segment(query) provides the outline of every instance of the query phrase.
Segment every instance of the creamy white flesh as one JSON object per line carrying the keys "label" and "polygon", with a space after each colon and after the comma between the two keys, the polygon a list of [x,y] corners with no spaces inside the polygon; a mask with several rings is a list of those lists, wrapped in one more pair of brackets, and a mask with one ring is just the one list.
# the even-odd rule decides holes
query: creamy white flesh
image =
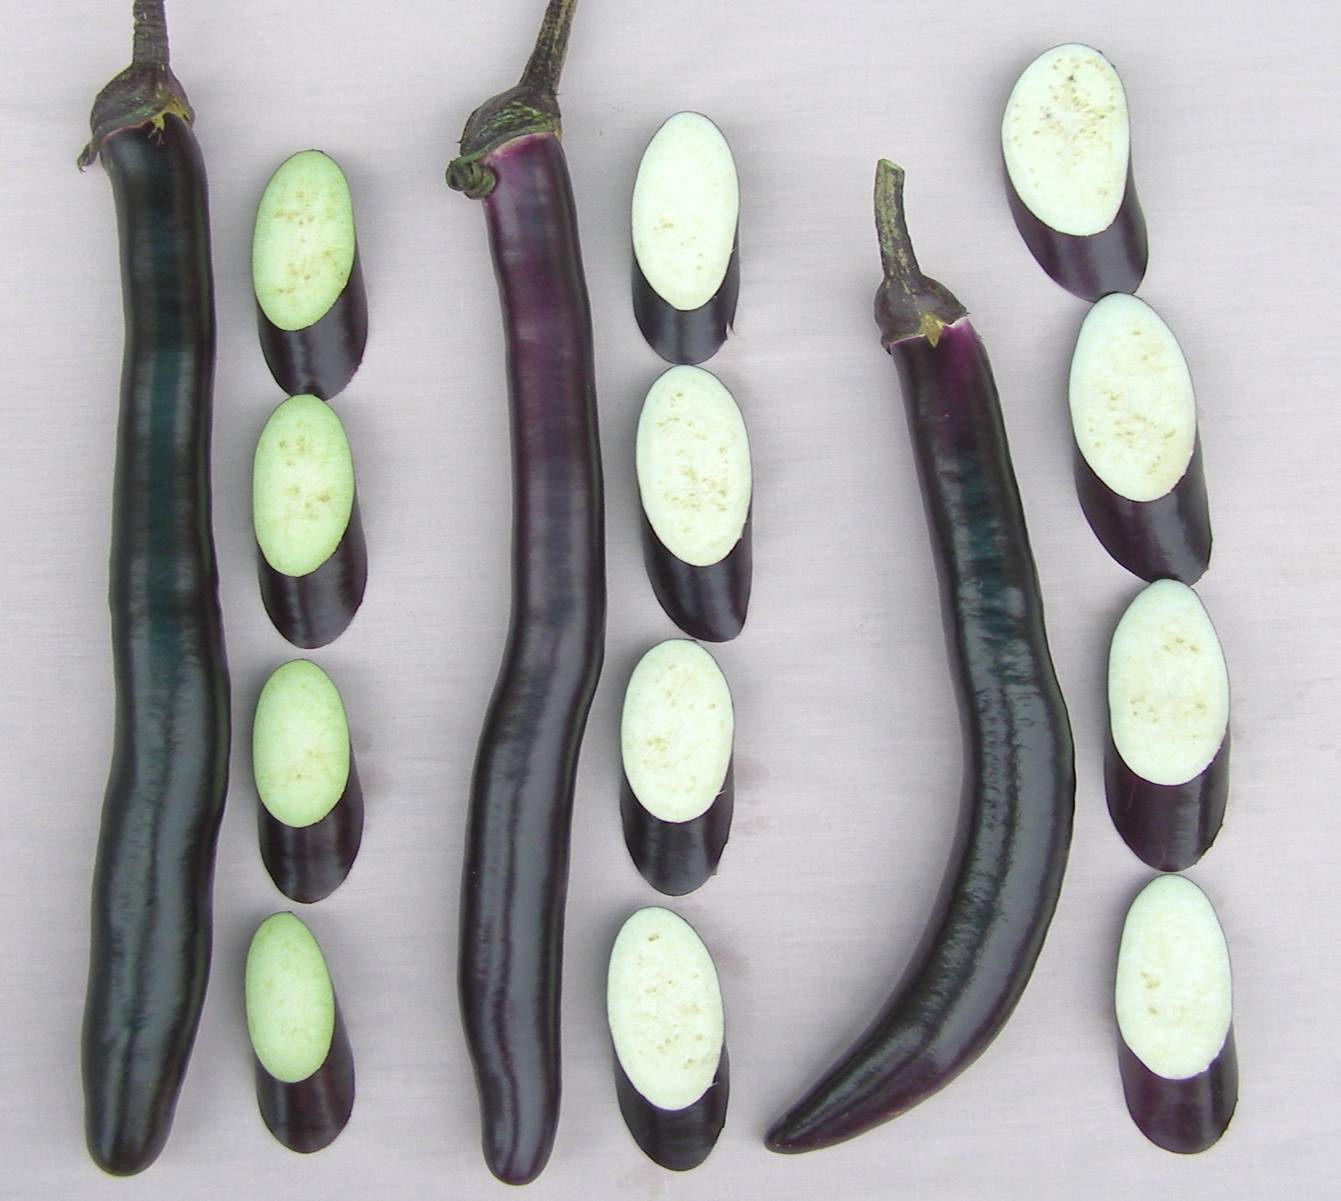
{"label": "creamy white flesh", "polygon": [[1223,1048],[1232,1018],[1232,995],[1229,957],[1224,934],[1210,902],[1197,886],[1182,876],[1167,875],[1156,878],[1139,893],[1126,915],[1118,957],[1115,992],[1116,1015],[1122,1040],[1152,1072],[1169,1079],[1185,1079],[1204,1071]]}
{"label": "creamy white flesh", "polygon": [[714,375],[696,366],[675,366],[658,378],[646,396],[637,431],[636,471],[643,508],[658,539],[674,556],[691,565],[706,566],[723,560],[740,539],[749,511],[752,485],[748,438],[742,416],[732,396]]}
{"label": "creamy white flesh", "polygon": [[261,802],[278,821],[294,827],[306,827],[326,817],[344,792],[350,771],[350,742],[345,712],[338,689],[322,669],[309,660],[293,660],[279,667],[265,683],[256,706],[252,745],[254,777]]}
{"label": "creamy white flesh", "polygon": [[1224,656],[1211,621],[1194,590],[1177,581],[1162,580],[1149,585],[1133,601],[1120,620],[1111,641],[1108,674],[1108,696],[1112,737],[1122,759],[1135,774],[1156,784],[1171,785],[1188,782],[1208,766],[1220,748],[1228,728],[1229,682]]}
{"label": "creamy white flesh", "polygon": [[1113,293],[1096,302],[1082,325],[1072,360],[1069,387],[1070,410],[1077,445],[1086,462],[1102,482],[1116,494],[1134,501],[1151,501],[1170,492],[1186,472],[1194,450],[1196,434],[1195,398],[1188,364],[1174,335],[1155,311],[1135,296]]}
{"label": "creamy white flesh", "polygon": [[624,771],[636,798],[652,815],[666,822],[683,822],[698,817],[709,808],[721,790],[731,760],[734,731],[733,705],[726,681],[714,658],[695,642],[674,638],[651,648],[635,667],[626,689],[621,724],[621,746]]}
{"label": "creamy white flesh", "polygon": [[716,1075],[724,1038],[724,1015],[718,978],[710,954],[692,927],[667,909],[649,906],[634,913],[622,927],[611,950],[607,984],[608,1021],[619,1064],[635,1089],[650,1103],[663,1110],[682,1110],[704,1095]]}
{"label": "creamy white flesh", "polygon": [[255,455],[253,481],[253,513],[256,537],[267,562],[277,571],[294,577],[309,574],[326,561],[338,546],[348,527],[355,493],[354,469],[348,441],[339,418],[325,402],[307,394],[288,399],[274,411],[261,433]]}
{"label": "creamy white flesh", "polygon": [[699,308],[714,296],[724,279],[735,242],[739,209],[738,177],[730,148],[718,128],[706,116],[684,111],[669,118],[655,134],[642,156],[633,191],[631,220],[634,251],[641,272],[654,291],[676,309],[690,311]]}
{"label": "creamy white flesh", "polygon": [[355,252],[355,230],[350,190],[339,165],[318,150],[305,150],[290,157],[272,174],[258,206],[253,238],[252,269],[254,291],[266,319],[282,330],[303,330],[324,316],[345,288],[351,274]]}
{"label": "creamy white flesh", "polygon": [[1002,124],[1002,140],[1006,170],[1020,201],[1044,224],[1064,234],[1083,236],[1099,233],[1112,225],[1125,193],[1129,160],[1129,118],[1124,88],[1115,70],[1099,52],[1085,45],[1069,44],[1052,48],[1035,59],[1019,77],[1007,103]]}
{"label": "creamy white flesh", "polygon": [[256,1055],[267,1072],[280,1081],[292,1083],[308,1078],[325,1062],[333,1038],[335,1014],[334,991],[322,952],[307,927],[291,913],[277,913],[266,919],[257,930],[249,947],[245,972],[245,1002],[248,1030]]}

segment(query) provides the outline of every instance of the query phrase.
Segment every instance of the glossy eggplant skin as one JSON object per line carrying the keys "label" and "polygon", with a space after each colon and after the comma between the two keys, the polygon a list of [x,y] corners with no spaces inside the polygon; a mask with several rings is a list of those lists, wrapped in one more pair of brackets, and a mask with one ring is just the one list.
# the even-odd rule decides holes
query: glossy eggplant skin
{"label": "glossy eggplant skin", "polygon": [[345,1127],[351,1115],[355,1096],[355,1071],[351,1044],[337,1001],[331,1046],[326,1059],[312,1075],[298,1082],[284,1082],[273,1077],[255,1056],[255,1081],[258,1105],[265,1124],[278,1141],[293,1151],[306,1154],[318,1151],[331,1144]]}
{"label": "glossy eggplant skin", "polygon": [[1181,872],[1194,865],[1212,845],[1223,823],[1227,803],[1229,779],[1230,734],[1227,730],[1219,750],[1208,766],[1189,781],[1176,785],[1161,785],[1142,778],[1126,765],[1109,735],[1105,756],[1105,789],[1109,813],[1118,832],[1134,854],[1151,867],[1163,872]]}
{"label": "glossy eggplant skin", "polygon": [[1148,261],[1148,240],[1145,220],[1136,192],[1133,172],[1129,162],[1124,195],[1114,220],[1107,228],[1095,234],[1081,236],[1062,233],[1041,221],[1020,198],[1007,173],[1005,182],[1010,209],[1017,228],[1033,257],[1052,279],[1077,297],[1092,302],[1112,292],[1134,293],[1144,279]]}
{"label": "glossy eggplant skin", "polygon": [[272,568],[258,544],[257,553],[259,586],[264,606],[277,630],[291,643],[301,648],[312,649],[329,644],[350,625],[362,602],[366,588],[368,569],[366,543],[358,500],[356,494],[345,534],[331,555],[318,568],[304,576],[290,576]]}
{"label": "glossy eggplant skin", "polygon": [[752,584],[752,508],[737,542],[729,553],[716,563],[700,566],[686,563],[668,550],[656,534],[644,511],[642,518],[642,538],[645,567],[655,595],[666,613],[683,632],[700,641],[725,642],[735,638],[742,630],[746,619]]}
{"label": "glossy eggplant skin", "polygon": [[202,157],[188,122],[167,113],[160,132],[146,126],[112,132],[98,148],[116,200],[126,328],[115,473],[109,591],[117,701],[112,764],[103,807],[92,894],[92,937],[82,1045],[87,1144],[93,1160],[108,1173],[130,1175],[150,1166],[166,1142],[198,1024],[210,969],[214,852],[226,793],[230,736],[229,691],[211,523],[210,450],[215,329],[206,183]]}
{"label": "glossy eggplant skin", "polygon": [[356,247],[349,278],[343,290],[327,312],[313,324],[299,330],[284,330],[273,324],[257,302],[258,331],[264,358],[277,384],[289,396],[311,394],[328,401],[346,388],[361,363],[368,334],[368,315],[365,285],[359,252]]}
{"label": "glossy eggplant skin", "polygon": [[711,298],[694,310],[679,310],[661,297],[647,281],[634,254],[632,270],[632,293],[634,314],[640,330],[651,348],[669,363],[696,365],[710,359],[724,343],[734,320],[740,285],[738,238],[736,238],[721,285]]}
{"label": "glossy eggplant skin", "polygon": [[1169,1079],[1152,1072],[1119,1037],[1118,1058],[1125,1099],[1131,1118],[1145,1136],[1163,1149],[1180,1154],[1194,1154],[1206,1150],[1220,1138],[1228,1126],[1237,1104],[1239,1077],[1234,1037],[1232,1026],[1219,1053],[1203,1072],[1186,1079]]}
{"label": "glossy eggplant skin", "polygon": [[1094,472],[1077,448],[1075,455],[1075,484],[1081,508],[1093,532],[1115,561],[1147,582],[1169,577],[1191,586],[1197,582],[1208,568],[1212,549],[1212,536],[1200,441],[1198,437],[1186,471],[1171,491],[1152,501],[1133,501],[1112,491]]}
{"label": "glossy eggplant skin", "polygon": [[660,1166],[673,1171],[686,1171],[699,1166],[711,1153],[725,1124],[729,1095],[729,1059],[727,1049],[723,1044],[717,1071],[712,1082],[700,1098],[681,1110],[662,1110],[643,1097],[629,1080],[615,1054],[614,1059],[616,1090],[621,1114],[632,1137],[645,1154]]}
{"label": "glossy eggplant skin", "polygon": [[734,807],[734,766],[729,764],[721,789],[707,809],[697,817],[683,822],[665,821],[653,815],[639,802],[626,776],[622,782],[620,807],[626,845],[636,866],[648,883],[665,895],[680,896],[694,891],[715,874],[729,836]]}
{"label": "glossy eggplant skin", "polygon": [[348,779],[342,796],[324,817],[309,826],[299,827],[287,825],[273,816],[264,804],[258,804],[258,834],[262,859],[276,887],[290,899],[303,904],[315,903],[330,895],[348,876],[360,848],[364,823],[364,800],[353,752],[351,747]]}

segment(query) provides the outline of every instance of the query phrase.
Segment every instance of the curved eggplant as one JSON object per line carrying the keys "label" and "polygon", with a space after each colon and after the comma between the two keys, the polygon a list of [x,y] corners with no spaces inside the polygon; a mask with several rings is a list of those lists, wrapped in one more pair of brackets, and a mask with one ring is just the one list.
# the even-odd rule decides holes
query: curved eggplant
{"label": "curved eggplant", "polygon": [[770,1130],[766,1144],[775,1151],[801,1153],[852,1138],[907,1110],[949,1082],[981,1053],[1004,1025],[1030,978],[1058,899],[1070,842],[1076,780],[1069,722],[1048,649],[1040,592],[990,364],[962,304],[918,268],[903,218],[901,169],[883,161],[877,171],[876,210],[885,278],[876,299],[876,318],[899,373],[940,583],[948,647],[961,714],[965,755],[960,830],[936,911],[918,951],[886,1005],[855,1044]]}

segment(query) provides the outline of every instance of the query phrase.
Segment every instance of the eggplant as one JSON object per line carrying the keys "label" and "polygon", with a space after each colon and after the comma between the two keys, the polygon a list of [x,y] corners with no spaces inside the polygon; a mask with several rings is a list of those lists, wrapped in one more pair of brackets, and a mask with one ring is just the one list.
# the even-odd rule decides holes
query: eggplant
{"label": "eggplant", "polygon": [[1117,562],[1145,580],[1172,578],[1192,585],[1209,565],[1212,539],[1192,381],[1185,358],[1171,330],[1148,304],[1132,295],[1112,294],[1095,303],[1081,327],[1070,370],[1069,400],[1076,451],[1076,486],[1083,512],[1097,537]]}
{"label": "eggplant", "polygon": [[364,825],[364,802],[343,702],[335,684],[319,666],[308,660],[292,660],[278,667],[267,680],[257,700],[253,728],[252,751],[253,771],[258,797],[258,831],[262,859],[277,888],[292,900],[309,904],[325,898],[346,878],[358,853]]}
{"label": "eggplant", "polygon": [[258,575],[263,604],[277,630],[293,644],[308,650],[329,644],[347,628],[362,602],[367,580],[367,552],[356,489],[352,456],[342,424],[332,408],[312,394],[291,397],[276,408],[261,432],[255,454],[253,478],[253,515],[258,554]]}
{"label": "eggplant", "polygon": [[676,366],[663,373],[648,391],[637,428],[636,471],[643,515],[643,558],[655,595],[669,617],[691,638],[720,643],[738,636],[746,619],[752,582],[752,481],[748,435],[736,401],[715,375],[694,366]]}
{"label": "eggplant", "polygon": [[603,498],[590,312],[555,92],[569,37],[576,0],[549,0],[535,48],[518,85],[480,105],[466,123],[458,158],[447,168],[448,185],[482,200],[501,303],[507,351],[513,472],[512,605],[506,650],[481,734],[472,782],[462,882],[458,975],[462,1017],[480,1097],[484,1159],[492,1172],[505,1183],[524,1184],[542,1172],[554,1144],[560,1103],[560,1006],[563,930],[575,774],[586,720],[603,663],[606,607]]}
{"label": "eggplant", "polygon": [[1106,800],[1115,826],[1132,851],[1148,865],[1162,871],[1181,871],[1197,862],[1214,841],[1223,821],[1228,796],[1230,695],[1228,673],[1221,645],[1203,604],[1192,589],[1175,581],[1162,579],[1148,586],[1131,602],[1112,635],[1108,666],[1109,733],[1105,765]]}
{"label": "eggplant", "polygon": [[716,125],[701,113],[679,112],[667,119],[649,142],[640,161],[631,200],[633,309],[639,328],[654,351],[673,364],[698,364],[712,357],[723,344],[734,319],[739,289],[739,182],[730,146]]}
{"label": "eggplant", "polygon": [[963,306],[943,286],[921,274],[905,227],[902,169],[882,160],[877,171],[875,208],[885,278],[876,296],[876,320],[899,374],[940,586],[947,643],[961,716],[965,755],[958,834],[934,915],[918,950],[886,1004],[856,1042],[775,1125],[766,1138],[771,1150],[806,1152],[852,1138],[901,1113],[944,1086],[981,1054],[1004,1025],[1029,981],[1058,899],[1070,842],[1075,792],[1074,754],[1069,720],[1049,653],[1038,581],[990,364]]}
{"label": "eggplant", "polygon": [[150,1166],[164,1148],[199,1023],[209,974],[212,934],[212,885],[217,837],[227,789],[230,736],[229,688],[211,518],[210,444],[216,335],[206,178],[186,94],[170,69],[163,3],[135,3],[134,62],[102,90],[93,106],[91,140],[80,158],[81,168],[100,158],[111,182],[117,213],[125,326],[112,517],[109,594],[116,703],[112,758],[93,873],[90,963],[81,1035],[86,1144],[93,1161],[109,1174],[130,1175]]}
{"label": "eggplant", "polygon": [[1210,901],[1196,884],[1178,875],[1162,875],[1150,881],[1135,898],[1126,915],[1117,961],[1115,991],[1119,1069],[1128,1111],[1141,1133],[1161,1148],[1184,1155],[1204,1151],[1221,1138],[1233,1115],[1238,1097],[1238,1069],[1232,1022],[1232,987],[1229,957],[1224,933]]}
{"label": "eggplant", "polygon": [[1136,191],[1130,151],[1130,123],[1125,91],[1116,70],[1099,51],[1081,44],[1057,45],[1034,59],[1019,77],[1006,104],[1001,131],[1007,195],[1014,222],[1034,258],[1057,283],[1082,299],[1094,301],[1111,292],[1134,292],[1144,278],[1148,259],[1147,229]]}
{"label": "eggplant", "polygon": [[670,639],[650,648],[637,663],[626,688],[621,721],[622,770],[621,811],[626,844],[638,870],[654,888],[672,897],[690,893],[715,874],[729,834],[734,804],[733,767],[734,710],[727,682],[715,660],[704,648],[684,639]]}
{"label": "eggplant", "polygon": [[352,1049],[326,962],[319,945],[305,924],[291,913],[281,912],[266,918],[256,930],[248,950],[245,972],[245,1004],[248,1032],[253,1048],[258,1106],[266,1126],[279,1142],[295,1152],[310,1153],[326,1148],[344,1129],[352,1112],[355,1095],[355,1075]]}
{"label": "eggplant", "polygon": [[670,1170],[685,1171],[700,1165],[710,1154],[725,1123],[729,1094],[729,1069],[720,983],[711,956],[693,927],[669,910],[649,906],[630,915],[617,935],[610,954],[607,979],[607,1014],[613,1047],[616,1090],[621,1113],[635,1142],[653,1161]]}
{"label": "eggplant", "polygon": [[368,339],[368,299],[354,226],[354,204],[344,172],[333,158],[319,150],[301,150],[280,163],[261,194],[251,244],[251,278],[256,300],[256,323],[267,368],[288,396],[309,395],[328,400],[342,392],[360,366]]}

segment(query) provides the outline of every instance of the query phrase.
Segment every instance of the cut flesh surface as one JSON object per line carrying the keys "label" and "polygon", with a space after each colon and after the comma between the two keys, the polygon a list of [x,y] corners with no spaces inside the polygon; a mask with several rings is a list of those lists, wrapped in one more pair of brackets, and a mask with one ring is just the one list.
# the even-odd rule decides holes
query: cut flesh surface
{"label": "cut flesh surface", "polygon": [[1178,581],[1160,579],[1138,594],[1119,621],[1110,645],[1108,691],[1111,731],[1116,749],[1127,766],[1142,778],[1161,785],[1185,784],[1206,768],[1219,751],[1229,724],[1229,680],[1224,656],[1208,614],[1194,591]]}
{"label": "cut flesh surface", "polygon": [[1115,992],[1116,1015],[1122,1040],[1153,1073],[1169,1079],[1185,1079],[1203,1072],[1221,1051],[1231,1028],[1232,998],[1230,963],[1225,937],[1210,901],[1198,887],[1183,876],[1167,875],[1155,878],[1137,896],[1126,916],[1118,958]]}
{"label": "cut flesh surface", "polygon": [[291,913],[276,913],[260,924],[251,942],[245,968],[245,1004],[248,1028],[254,1051],[265,1070],[277,1080],[291,1083],[306,1079],[322,1066],[330,1049],[335,1026],[335,998],[330,976],[320,948],[305,924]]}
{"label": "cut flesh surface", "polygon": [[266,682],[259,697],[254,718],[252,751],[255,781],[261,801],[277,820],[295,828],[312,825],[327,815],[345,792],[350,770],[350,741],[344,706],[336,686],[319,666],[308,660],[293,660],[279,667]]}
{"label": "cut flesh surface", "polygon": [[1050,48],[1031,63],[1018,79],[1006,105],[1002,126],[1002,141],[1006,169],[1013,188],[1027,208],[1048,226],[1064,234],[1083,236],[1097,234],[1112,225],[1124,197],[1129,167],[1130,139],[1128,109],[1122,82],[1111,64],[1097,51],[1085,45],[1069,44]]}

